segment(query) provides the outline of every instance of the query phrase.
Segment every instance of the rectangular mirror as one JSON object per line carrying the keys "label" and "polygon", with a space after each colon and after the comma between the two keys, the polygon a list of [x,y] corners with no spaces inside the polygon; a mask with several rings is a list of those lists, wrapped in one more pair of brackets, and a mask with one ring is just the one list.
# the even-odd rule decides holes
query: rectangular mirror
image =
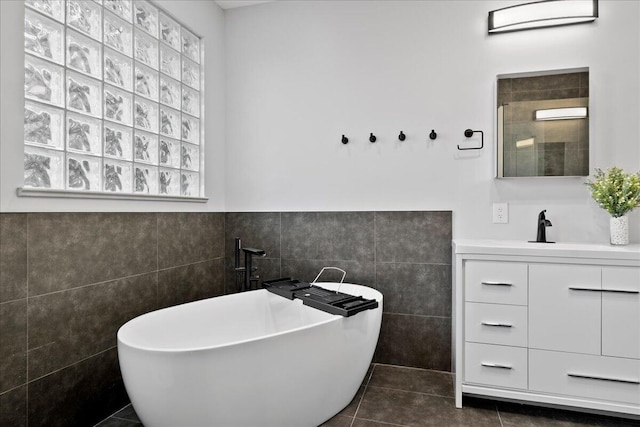
{"label": "rectangular mirror", "polygon": [[576,176],[589,176],[589,72],[588,68],[504,75],[499,75],[497,79],[497,177]]}

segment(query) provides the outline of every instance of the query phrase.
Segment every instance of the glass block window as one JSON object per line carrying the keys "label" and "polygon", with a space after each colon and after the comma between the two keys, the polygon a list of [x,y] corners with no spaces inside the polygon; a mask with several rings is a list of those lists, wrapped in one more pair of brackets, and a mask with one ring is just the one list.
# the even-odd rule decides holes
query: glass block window
{"label": "glass block window", "polygon": [[25,28],[24,187],[47,189],[151,195],[200,197],[202,140],[201,131],[202,70],[199,38],[155,5],[145,0],[25,0]]}

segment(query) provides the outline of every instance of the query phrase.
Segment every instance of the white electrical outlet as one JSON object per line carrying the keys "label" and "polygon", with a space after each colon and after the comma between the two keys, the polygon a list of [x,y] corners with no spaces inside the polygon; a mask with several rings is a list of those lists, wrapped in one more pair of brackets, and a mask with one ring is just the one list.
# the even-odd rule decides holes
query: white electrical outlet
{"label": "white electrical outlet", "polygon": [[493,203],[493,223],[498,224],[504,224],[508,223],[508,203]]}

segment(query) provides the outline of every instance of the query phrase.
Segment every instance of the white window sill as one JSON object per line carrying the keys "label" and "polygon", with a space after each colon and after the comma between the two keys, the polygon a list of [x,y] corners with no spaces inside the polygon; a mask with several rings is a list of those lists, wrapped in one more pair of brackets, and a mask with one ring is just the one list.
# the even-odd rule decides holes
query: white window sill
{"label": "white window sill", "polygon": [[152,195],[128,194],[108,192],[100,192],[80,191],[66,190],[44,189],[25,187],[19,187],[16,192],[19,197],[35,197],[58,198],[93,199],[127,200],[146,201],[159,201],[201,203],[206,203],[209,199],[205,197],[170,196]]}

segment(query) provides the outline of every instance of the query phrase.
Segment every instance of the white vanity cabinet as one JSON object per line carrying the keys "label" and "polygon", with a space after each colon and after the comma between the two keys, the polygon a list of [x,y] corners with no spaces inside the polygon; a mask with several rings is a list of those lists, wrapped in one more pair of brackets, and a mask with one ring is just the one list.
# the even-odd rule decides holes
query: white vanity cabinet
{"label": "white vanity cabinet", "polygon": [[453,288],[454,316],[453,335],[456,405],[462,406],[462,393],[552,405],[576,407],[640,416],[640,245],[615,246],[588,244],[543,244],[509,241],[485,241],[455,240],[454,245],[454,284]]}

